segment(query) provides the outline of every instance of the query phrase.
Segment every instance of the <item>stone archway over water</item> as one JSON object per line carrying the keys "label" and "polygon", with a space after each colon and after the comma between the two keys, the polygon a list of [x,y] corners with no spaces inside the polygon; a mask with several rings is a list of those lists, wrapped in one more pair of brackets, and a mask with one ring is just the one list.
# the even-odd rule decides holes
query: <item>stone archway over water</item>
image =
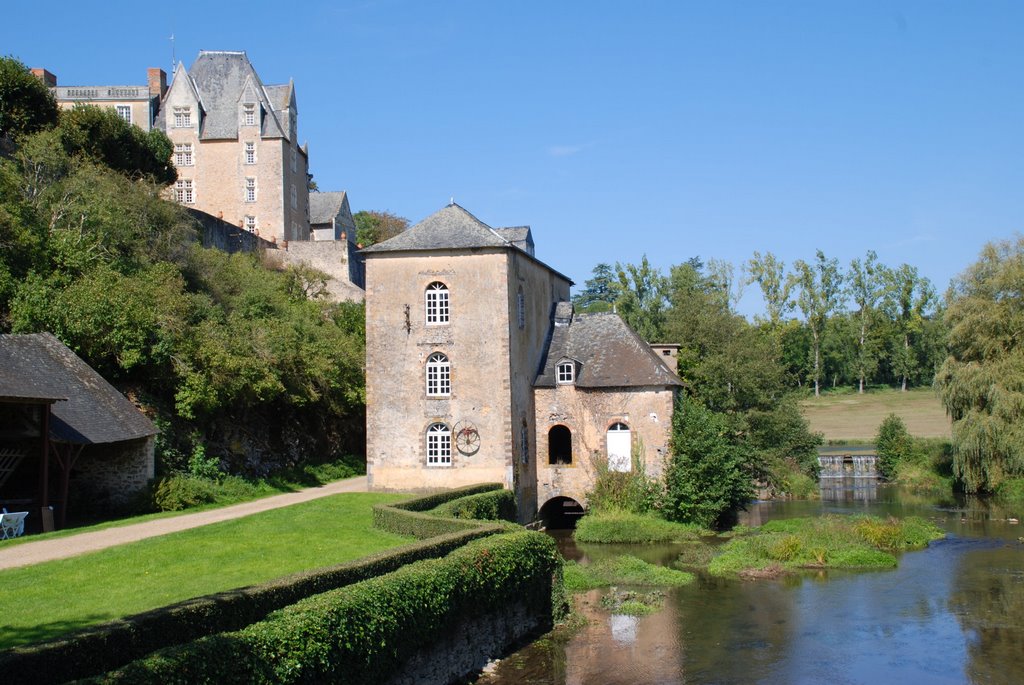
{"label": "stone archway over water", "polygon": [[559,496],[550,499],[540,508],[539,515],[545,529],[568,529],[575,528],[576,523],[585,512],[584,507],[575,499],[563,496]]}

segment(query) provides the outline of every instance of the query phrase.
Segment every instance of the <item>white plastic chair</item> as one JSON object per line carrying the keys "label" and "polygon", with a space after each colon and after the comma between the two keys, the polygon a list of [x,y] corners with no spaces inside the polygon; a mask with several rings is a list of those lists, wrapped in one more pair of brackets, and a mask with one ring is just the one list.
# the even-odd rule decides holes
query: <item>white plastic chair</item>
{"label": "white plastic chair", "polygon": [[22,512],[6,513],[6,511],[0,515],[0,540],[11,539],[21,536],[24,532],[24,520],[29,512]]}

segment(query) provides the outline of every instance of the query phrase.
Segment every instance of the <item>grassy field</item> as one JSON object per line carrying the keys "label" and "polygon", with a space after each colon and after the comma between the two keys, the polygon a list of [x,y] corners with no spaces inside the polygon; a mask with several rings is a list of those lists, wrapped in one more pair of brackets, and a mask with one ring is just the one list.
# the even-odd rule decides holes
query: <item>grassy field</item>
{"label": "grassy field", "polygon": [[910,434],[917,437],[950,438],[950,422],[940,401],[931,388],[912,389],[905,393],[890,389],[872,390],[860,396],[857,392],[825,393],[818,398],[811,397],[801,402],[801,408],[813,431],[824,433],[826,441],[873,441],[883,419],[892,412],[899,415],[905,423]]}
{"label": "grassy field", "polygon": [[402,500],[402,495],[375,493],[350,493],[337,495],[234,520],[128,544],[77,557],[0,572],[0,648],[53,638],[70,630],[159,607],[189,598],[257,583],[299,571],[337,564],[408,542],[406,538],[372,528],[372,504]]}

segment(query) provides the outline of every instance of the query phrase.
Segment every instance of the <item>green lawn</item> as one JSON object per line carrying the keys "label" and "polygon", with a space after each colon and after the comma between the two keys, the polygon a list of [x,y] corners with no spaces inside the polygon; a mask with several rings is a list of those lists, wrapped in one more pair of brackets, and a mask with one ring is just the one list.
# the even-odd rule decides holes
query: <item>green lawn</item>
{"label": "green lawn", "polygon": [[405,543],[411,539],[372,528],[372,504],[398,501],[408,496],[379,493],[345,493],[212,525],[136,542],[77,557],[0,572],[0,648],[49,639],[73,629],[140,612],[197,596],[249,585],[304,570],[337,564]]}
{"label": "green lawn", "polygon": [[873,389],[861,395],[854,392],[824,393],[818,398],[810,397],[800,402],[801,408],[813,431],[823,433],[827,441],[873,441],[883,419],[891,413],[895,413],[903,419],[910,434],[916,437],[941,438],[949,439],[951,435],[950,422],[938,397],[931,388],[920,388],[903,392],[891,389]]}

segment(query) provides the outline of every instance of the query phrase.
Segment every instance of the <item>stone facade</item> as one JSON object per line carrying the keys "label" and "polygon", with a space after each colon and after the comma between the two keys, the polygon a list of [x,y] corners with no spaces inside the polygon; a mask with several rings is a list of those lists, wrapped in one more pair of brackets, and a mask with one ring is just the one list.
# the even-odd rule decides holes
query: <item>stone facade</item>
{"label": "stone facade", "polygon": [[93,493],[114,504],[123,504],[146,487],[149,481],[155,477],[154,438],[148,438],[86,447],[77,461],[70,481],[72,489],[86,487]]}
{"label": "stone facade", "polygon": [[[536,393],[536,414],[538,457],[538,501],[542,504],[556,497],[568,497],[586,506],[586,493],[593,488],[598,466],[608,466],[609,430],[617,424],[628,426],[633,463],[629,465],[631,470],[638,467],[635,461],[640,460],[647,476],[661,477],[670,439],[674,400],[674,391],[665,387],[606,389],[581,389],[569,384],[552,388],[537,388]],[[568,437],[569,450],[559,449],[565,442]]]}
{"label": "stone facade", "polygon": [[59,107],[66,110],[82,105],[89,105],[113,109],[126,121],[148,132],[153,126],[160,102],[167,88],[165,72],[158,68],[150,68],[147,73],[147,84],[139,85],[67,86],[58,86],[56,76],[45,69],[31,69],[32,73],[42,80],[52,91]]}
{"label": "stone facade", "polygon": [[[570,497],[582,504],[593,480],[592,458],[607,457],[607,430],[615,428],[615,449],[637,453],[652,476],[660,472],[670,433],[674,394],[680,380],[615,314],[574,316],[569,301],[570,280],[535,258],[529,229],[492,229],[454,203],[392,239],[366,249],[367,461],[371,489],[421,492],[484,482],[501,482],[516,492],[521,520],[530,521],[552,497]],[[549,463],[551,429],[557,425],[570,432],[571,464]],[[556,382],[557,364],[571,353],[576,374],[570,383]]]}
{"label": "stone facade", "polygon": [[[520,505],[527,513],[535,508],[535,479],[532,380],[543,350],[543,342],[554,303],[569,296],[569,281],[524,255],[498,249],[454,252],[446,255],[424,252],[404,254],[401,258],[367,258],[367,439],[368,473],[372,489],[412,491],[447,488],[483,482],[502,482],[522,496]],[[427,431],[436,423],[452,429],[473,428],[479,436],[479,448],[467,455],[452,444],[450,463],[428,464]],[[450,322],[443,325],[427,325],[424,294],[433,283],[444,283],[450,296]],[[426,369],[428,358],[441,352],[450,362],[450,395],[427,396]],[[517,293],[520,286],[527,297],[524,327],[518,327]],[[496,297],[480,297],[481,293],[493,293]]]}
{"label": "stone facade", "polygon": [[154,125],[164,130],[175,146],[174,160],[179,179],[169,193],[181,203],[219,217],[275,243],[309,239],[308,188],[308,151],[298,144],[298,112],[293,84],[264,87],[244,52],[202,51],[189,72],[179,63]]}

